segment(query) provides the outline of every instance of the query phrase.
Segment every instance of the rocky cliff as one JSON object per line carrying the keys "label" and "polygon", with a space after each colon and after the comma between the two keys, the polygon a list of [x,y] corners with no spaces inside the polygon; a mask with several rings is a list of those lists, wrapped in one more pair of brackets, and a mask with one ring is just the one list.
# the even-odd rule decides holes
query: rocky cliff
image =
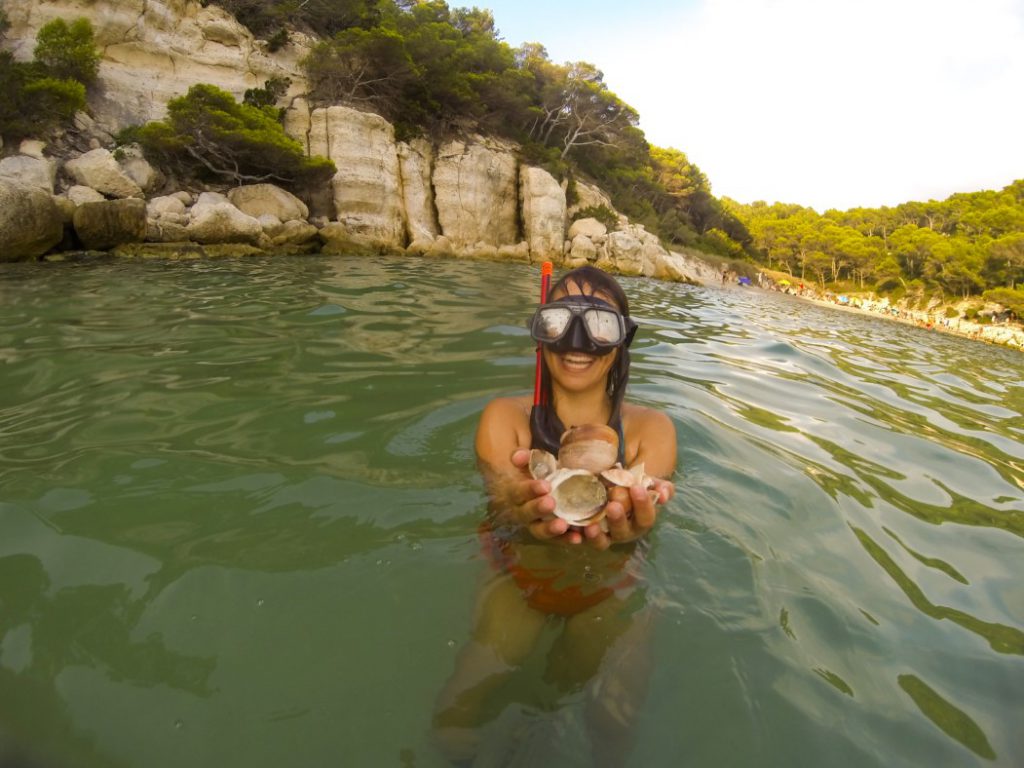
{"label": "rocky cliff", "polygon": [[53,19],[89,18],[102,54],[97,86],[89,104],[99,127],[111,134],[127,126],[163,117],[167,100],[184,94],[195,83],[211,83],[240,97],[246,89],[262,86],[270,77],[291,78],[293,95],[305,90],[305,79],[298,63],[308,50],[309,40],[295,34],[290,44],[273,54],[233,17],[216,6],[203,7],[194,0],[4,0],[3,5],[11,25],[7,35],[7,45],[21,61],[31,59],[38,29]]}
{"label": "rocky cliff", "polygon": [[[225,11],[190,0],[7,0],[4,4],[11,26],[5,43],[20,59],[30,59],[37,30],[53,18],[89,18],[102,54],[96,93],[90,98],[90,115],[79,115],[78,127],[91,141],[91,150],[60,165],[39,142],[26,142],[0,160],[0,181],[37,188],[57,197],[56,208],[40,205],[41,217],[60,209],[63,220],[80,242],[118,243],[141,238],[148,242],[245,243],[264,248],[289,247],[446,254],[578,264],[594,263],[616,272],[695,280],[693,263],[662,248],[656,237],[622,217],[611,232],[593,219],[569,231],[570,215],[563,187],[545,170],[519,163],[515,145],[482,136],[454,136],[435,144],[425,140],[397,141],[393,127],[383,117],[342,106],[311,108],[303,95],[305,84],[299,64],[311,41],[295,36],[283,50],[273,54]],[[332,158],[338,170],[328,188],[309,195],[301,219],[244,211],[232,197],[173,193],[135,151],[113,153],[113,133],[125,126],[163,117],[167,101],[186,92],[193,83],[211,83],[238,96],[272,77],[289,77],[292,83],[284,122],[286,131],[310,153]],[[19,226],[0,212],[0,260],[37,256],[53,245],[53,228],[40,227],[39,238],[4,253],[4,233]],[[579,184],[581,205],[610,204],[601,191]],[[75,218],[76,206],[145,198],[145,209],[130,205],[96,206]],[[283,191],[259,190],[258,196],[277,199]]]}

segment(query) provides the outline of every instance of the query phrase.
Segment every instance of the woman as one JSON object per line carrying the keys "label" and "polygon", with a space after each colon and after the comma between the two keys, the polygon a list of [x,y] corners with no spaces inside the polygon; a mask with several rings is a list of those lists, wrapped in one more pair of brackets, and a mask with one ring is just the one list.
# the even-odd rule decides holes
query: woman
{"label": "woman", "polygon": [[[650,624],[638,571],[645,549],[642,539],[656,522],[657,506],[672,498],[676,451],[675,429],[666,414],[623,402],[629,371],[629,345],[636,330],[623,289],[607,274],[588,265],[565,274],[551,289],[549,300],[531,319],[531,333],[541,346],[543,403],[531,420],[531,397],[497,398],[485,407],[477,430],[476,451],[490,498],[488,519],[480,531],[485,550],[495,566],[481,590],[472,640],[460,653],[455,670],[439,697],[433,721],[440,745],[453,760],[471,761],[477,751],[481,726],[497,715],[492,695],[519,668],[536,645],[545,626],[558,622],[561,630],[548,655],[545,679],[565,693],[587,688],[586,711],[596,764],[618,764],[626,758],[633,715],[646,688],[648,655],[646,645]],[[620,434],[619,461],[628,468],[643,462],[647,474],[655,477],[652,496],[642,487],[612,489],[605,510],[606,530],[596,522],[579,529],[552,515],[555,507],[548,481],[532,479],[527,470],[530,447],[557,453],[559,437],[568,425],[607,424]]]}

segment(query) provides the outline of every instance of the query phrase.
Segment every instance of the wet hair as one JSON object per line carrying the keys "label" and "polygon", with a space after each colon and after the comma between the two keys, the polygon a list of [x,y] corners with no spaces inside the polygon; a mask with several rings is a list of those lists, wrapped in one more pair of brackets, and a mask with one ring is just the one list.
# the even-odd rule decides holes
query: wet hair
{"label": "wet hair", "polygon": [[[619,283],[609,274],[593,266],[587,265],[568,271],[549,289],[548,298],[560,292],[568,292],[568,286],[574,286],[582,295],[591,296],[600,293],[611,299],[623,317],[630,317],[628,298]],[[543,356],[541,356],[541,389],[543,400],[548,406],[539,410],[538,418],[531,419],[532,444],[536,448],[542,448],[557,454],[560,436],[566,429],[555,412],[552,400],[551,376]],[[629,378],[630,356],[628,346],[624,343],[619,348],[607,378],[607,390],[612,406],[609,424],[618,428],[621,418],[621,408]]]}

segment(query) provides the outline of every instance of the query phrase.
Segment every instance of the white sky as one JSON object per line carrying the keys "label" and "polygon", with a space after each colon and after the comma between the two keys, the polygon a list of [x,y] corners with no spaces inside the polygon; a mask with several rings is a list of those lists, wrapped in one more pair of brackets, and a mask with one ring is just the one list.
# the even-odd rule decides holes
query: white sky
{"label": "white sky", "polygon": [[[953,193],[1001,188],[1024,175],[1024,0],[570,0],[481,0],[475,5],[492,9],[501,37],[514,46],[529,40],[542,43],[553,61],[586,60],[600,67],[611,90],[640,112],[641,126],[651,144],[682,150],[708,176],[714,193],[744,202],[759,200],[797,203],[818,209],[892,205],[911,200],[943,199]],[[474,5],[466,1],[448,0],[452,7]]]}

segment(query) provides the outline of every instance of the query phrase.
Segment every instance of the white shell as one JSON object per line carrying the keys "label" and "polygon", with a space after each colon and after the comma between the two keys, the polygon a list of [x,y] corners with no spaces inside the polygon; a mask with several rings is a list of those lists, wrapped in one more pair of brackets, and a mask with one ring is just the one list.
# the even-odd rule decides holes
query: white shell
{"label": "white shell", "polygon": [[554,514],[573,525],[585,525],[601,520],[607,500],[607,491],[598,477],[583,469],[570,469],[562,468],[545,478],[551,483],[551,494],[556,503]]}

